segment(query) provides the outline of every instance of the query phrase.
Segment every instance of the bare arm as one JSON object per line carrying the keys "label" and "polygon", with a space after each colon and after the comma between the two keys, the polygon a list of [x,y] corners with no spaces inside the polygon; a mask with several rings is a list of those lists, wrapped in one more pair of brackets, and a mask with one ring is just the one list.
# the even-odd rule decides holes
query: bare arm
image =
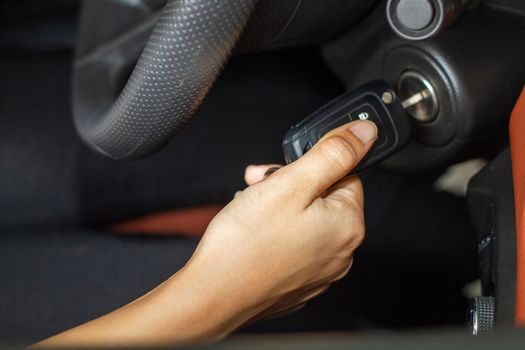
{"label": "bare arm", "polygon": [[160,286],[141,298],[107,315],[46,340],[35,345],[45,347],[89,347],[146,346],[215,341],[224,337],[248,322],[300,308],[309,300],[326,291],[330,284],[346,275],[352,264],[353,253],[364,238],[363,197],[361,184],[358,177],[343,178],[354,168],[370,148],[377,136],[377,130],[371,122],[358,121],[339,128],[326,135],[314,148],[298,161],[279,170],[268,179],[261,181],[261,174],[256,180],[250,175],[252,185],[242,193],[214,218],[192,258],[185,267]]}
{"label": "bare arm", "polygon": [[170,279],[143,297],[109,314],[36,344],[39,347],[99,347],[158,345],[216,340],[224,336],[220,311],[220,299],[216,298],[205,281],[199,281],[196,274],[189,273],[188,268],[183,268]]}

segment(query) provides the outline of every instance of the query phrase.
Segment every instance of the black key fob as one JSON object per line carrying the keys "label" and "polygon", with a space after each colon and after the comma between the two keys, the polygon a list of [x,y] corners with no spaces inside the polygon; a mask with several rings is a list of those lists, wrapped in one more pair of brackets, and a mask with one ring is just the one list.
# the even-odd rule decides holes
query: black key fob
{"label": "black key fob", "polygon": [[372,81],[351,92],[346,93],[332,100],[289,130],[283,139],[283,148],[286,162],[290,163],[298,159],[307,152],[328,132],[351,121],[362,120],[371,120],[378,126],[378,138],[368,154],[351,173],[357,173],[383,160],[402,148],[406,145],[410,137],[410,122],[393,87],[383,81]]}

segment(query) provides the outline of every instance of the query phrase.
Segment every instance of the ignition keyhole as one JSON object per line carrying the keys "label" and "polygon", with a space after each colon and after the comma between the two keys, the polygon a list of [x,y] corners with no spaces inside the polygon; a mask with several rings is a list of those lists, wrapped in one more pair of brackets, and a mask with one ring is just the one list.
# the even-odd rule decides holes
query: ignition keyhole
{"label": "ignition keyhole", "polygon": [[400,76],[398,84],[398,91],[403,108],[406,110],[408,115],[420,122],[431,122],[435,120],[439,111],[439,101],[434,88],[430,82],[421,74],[415,71],[406,71]]}

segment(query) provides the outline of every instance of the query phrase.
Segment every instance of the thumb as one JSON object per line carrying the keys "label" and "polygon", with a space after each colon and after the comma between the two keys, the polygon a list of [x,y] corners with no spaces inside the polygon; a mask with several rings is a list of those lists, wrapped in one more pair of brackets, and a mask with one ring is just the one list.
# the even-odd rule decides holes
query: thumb
{"label": "thumb", "polygon": [[292,178],[300,179],[300,183],[296,183],[297,188],[307,195],[309,201],[313,201],[334,184],[347,175],[356,167],[370,149],[377,138],[377,127],[372,121],[355,121],[333,130],[327,134],[306,154],[298,160],[290,165],[287,170]]}

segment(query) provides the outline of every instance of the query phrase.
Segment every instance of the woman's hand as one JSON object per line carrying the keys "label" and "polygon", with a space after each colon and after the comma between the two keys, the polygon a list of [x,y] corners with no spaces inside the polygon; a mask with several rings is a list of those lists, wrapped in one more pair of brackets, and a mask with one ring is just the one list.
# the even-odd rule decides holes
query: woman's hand
{"label": "woman's hand", "polygon": [[355,176],[342,180],[360,161],[368,151],[377,137],[377,128],[370,121],[357,121],[341,127],[329,133],[304,156],[292,164],[281,168],[267,179],[260,182],[267,167],[250,168],[247,173],[248,181],[253,184],[239,195],[213,219],[193,256],[186,266],[161,285],[146,295],[112,313],[51,338],[37,345],[48,347],[81,347],[146,346],[218,340],[250,321],[273,316],[300,308],[309,300],[324,292],[331,283],[345,276],[351,266],[353,254],[364,238],[363,195],[360,180]]}
{"label": "woman's hand", "polygon": [[363,196],[360,180],[356,175],[342,180],[360,161],[378,136],[374,123],[358,121],[336,129],[327,135],[303,157],[291,165],[283,167],[262,182],[265,172],[274,166],[248,167],[245,178],[251,186],[237,196],[211,223],[187,268],[195,274],[205,278],[221,301],[221,308],[227,311],[223,316],[221,334],[227,334],[243,324],[256,319],[270,317],[301,308],[307,301],[324,292],[331,283],[343,278],[351,267],[353,252],[361,243],[364,237]]}

